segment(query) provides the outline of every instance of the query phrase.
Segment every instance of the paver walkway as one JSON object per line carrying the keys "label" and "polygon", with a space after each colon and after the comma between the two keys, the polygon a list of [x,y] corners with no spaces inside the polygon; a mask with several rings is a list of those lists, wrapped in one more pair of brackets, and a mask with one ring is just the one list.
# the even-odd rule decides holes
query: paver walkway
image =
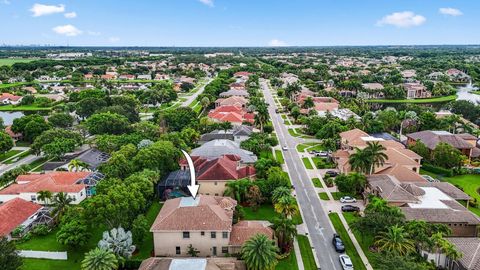
{"label": "paver walkway", "polygon": [[40,251],[25,250],[21,250],[20,249],[19,254],[21,257],[30,258],[46,259],[57,260],[66,260],[68,259],[67,254],[67,252],[60,252]]}

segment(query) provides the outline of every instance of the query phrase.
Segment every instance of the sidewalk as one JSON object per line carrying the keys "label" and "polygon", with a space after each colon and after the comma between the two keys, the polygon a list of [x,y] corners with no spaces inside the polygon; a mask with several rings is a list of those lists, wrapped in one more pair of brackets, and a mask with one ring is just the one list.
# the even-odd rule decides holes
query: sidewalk
{"label": "sidewalk", "polygon": [[26,258],[48,259],[55,260],[66,260],[68,259],[67,252],[60,252],[40,251],[20,250],[19,253],[20,256]]}
{"label": "sidewalk", "polygon": [[301,254],[299,245],[296,236],[294,239],[294,250],[297,262],[298,268],[299,270],[303,270],[305,269],[304,267],[303,260]]}

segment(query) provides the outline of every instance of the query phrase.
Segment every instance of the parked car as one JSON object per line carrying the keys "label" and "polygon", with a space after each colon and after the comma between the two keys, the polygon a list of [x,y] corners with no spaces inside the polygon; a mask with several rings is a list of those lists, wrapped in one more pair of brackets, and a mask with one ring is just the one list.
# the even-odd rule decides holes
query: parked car
{"label": "parked car", "polygon": [[333,235],[332,243],[336,251],[340,253],[345,251],[345,248],[343,242],[340,237],[340,236],[335,233]]}
{"label": "parked car", "polygon": [[349,256],[345,254],[341,254],[343,255],[339,255],[339,259],[343,270],[352,270],[354,269],[353,264]]}
{"label": "parked car", "polygon": [[327,171],[325,174],[326,176],[335,177],[339,174],[335,171]]}
{"label": "parked car", "polygon": [[360,211],[360,208],[356,206],[350,205],[345,205],[341,207],[342,212],[356,212]]}
{"label": "parked car", "polygon": [[285,144],[282,148],[282,150],[286,151],[287,150],[288,150],[287,146]]}
{"label": "parked car", "polygon": [[329,153],[325,151],[320,151],[321,152],[317,152],[315,155],[319,157],[328,157]]}
{"label": "parked car", "polygon": [[352,197],[348,196],[345,196],[340,198],[340,202],[345,203],[355,203],[356,201],[356,199]]}
{"label": "parked car", "polygon": [[320,152],[316,150],[311,150],[313,151],[309,151],[310,154],[315,155]]}
{"label": "parked car", "polygon": [[422,175],[423,178],[429,182],[438,182],[440,181],[428,175]]}

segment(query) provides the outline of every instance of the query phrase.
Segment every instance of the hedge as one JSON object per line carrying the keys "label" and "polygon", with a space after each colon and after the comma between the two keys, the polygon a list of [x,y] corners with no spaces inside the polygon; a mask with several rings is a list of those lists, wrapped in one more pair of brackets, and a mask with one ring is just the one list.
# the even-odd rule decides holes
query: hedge
{"label": "hedge", "polygon": [[422,167],[423,170],[433,173],[448,177],[452,177],[454,175],[454,171],[451,169],[446,169],[441,167],[435,166],[428,164],[423,164]]}

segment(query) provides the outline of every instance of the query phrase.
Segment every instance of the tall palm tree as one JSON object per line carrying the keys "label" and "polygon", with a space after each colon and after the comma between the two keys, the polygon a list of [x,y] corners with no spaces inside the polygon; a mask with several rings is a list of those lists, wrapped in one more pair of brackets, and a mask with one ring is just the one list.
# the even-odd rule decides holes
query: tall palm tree
{"label": "tall palm tree", "polygon": [[269,239],[266,235],[262,234],[257,234],[245,242],[241,249],[241,254],[249,270],[273,270],[278,262],[276,258],[278,249],[275,245],[273,241]]}
{"label": "tall palm tree", "polygon": [[82,270],[110,270],[118,268],[118,261],[115,255],[110,251],[98,248],[94,248],[86,254],[84,259],[81,264]]}
{"label": "tall palm tree", "polygon": [[282,187],[277,187],[272,193],[272,202],[275,203],[279,201],[279,199],[285,196],[291,196],[291,189],[287,187],[281,186]]}
{"label": "tall palm tree", "polygon": [[51,192],[47,190],[42,190],[37,193],[37,199],[44,202],[44,204],[48,204],[48,203],[52,198],[52,192]]}
{"label": "tall palm tree", "polygon": [[401,256],[404,256],[415,252],[415,248],[414,241],[408,238],[408,234],[407,234],[402,226],[395,225],[391,227],[385,232],[381,232],[375,239],[375,246],[377,246],[380,251],[383,251]]}
{"label": "tall palm tree", "polygon": [[205,96],[206,97],[203,97],[200,101],[201,107],[202,105],[202,110],[200,115],[203,115],[206,110],[210,104],[210,102],[209,98]]}
{"label": "tall palm tree", "polygon": [[72,159],[68,164],[68,169],[69,171],[73,171],[77,172],[82,171],[88,168],[88,165],[84,162],[77,159]]}
{"label": "tall palm tree", "polygon": [[351,167],[352,170],[355,171],[363,173],[368,173],[369,167],[370,167],[369,163],[367,159],[367,154],[364,150],[357,148],[355,148],[355,152],[350,155],[349,159],[349,163]]}
{"label": "tall palm tree", "polygon": [[278,244],[280,249],[282,253],[286,253],[290,251],[292,246],[293,238],[296,236],[297,232],[296,226],[294,222],[290,219],[284,218],[286,217],[282,217],[274,220],[273,225],[273,229],[275,230],[275,234],[278,240]]}
{"label": "tall palm tree", "polygon": [[370,166],[369,169],[369,175],[373,174],[374,170],[375,167],[379,167],[384,165],[384,164],[388,158],[388,156],[383,152],[387,149],[384,146],[375,141],[376,142],[367,142],[367,146],[364,150],[367,154],[367,162],[368,160]]}
{"label": "tall palm tree", "polygon": [[260,127],[260,131],[263,132],[263,129],[265,124],[268,120],[268,109],[267,105],[263,104],[261,104],[261,105],[257,107],[257,112],[255,115],[255,124],[259,126]]}
{"label": "tall palm tree", "polygon": [[69,205],[73,200],[73,199],[63,192],[58,192],[53,198],[53,208],[54,206],[53,212],[56,216],[58,221],[60,219],[66,210]]}
{"label": "tall palm tree", "polygon": [[276,212],[282,214],[286,217],[290,219],[290,218],[298,213],[298,206],[294,197],[290,195],[291,196],[284,196],[279,199],[275,204],[274,207]]}

